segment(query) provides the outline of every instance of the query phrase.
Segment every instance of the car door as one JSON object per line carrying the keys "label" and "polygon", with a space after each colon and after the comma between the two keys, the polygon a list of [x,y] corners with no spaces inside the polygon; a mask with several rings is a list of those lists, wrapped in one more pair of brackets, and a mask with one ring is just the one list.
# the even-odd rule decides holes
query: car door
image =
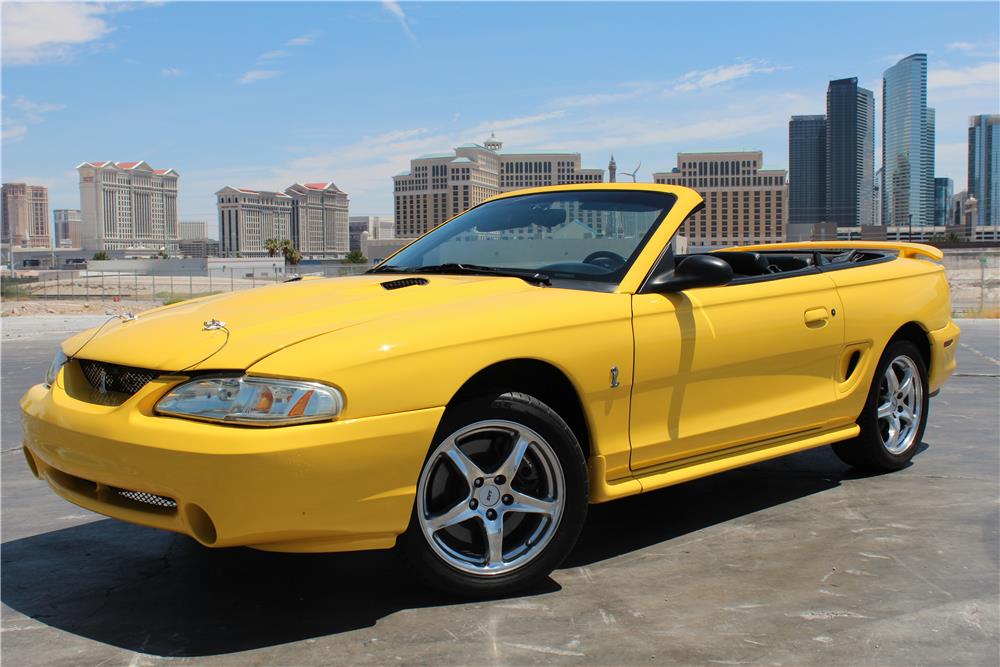
{"label": "car door", "polygon": [[696,288],[674,293],[641,293],[633,296],[634,374],[630,419],[631,465],[633,470],[702,455],[712,451],[829,426],[835,421],[836,377],[844,341],[844,315],[836,288],[828,276],[814,270],[799,274],[745,279],[721,286]]}

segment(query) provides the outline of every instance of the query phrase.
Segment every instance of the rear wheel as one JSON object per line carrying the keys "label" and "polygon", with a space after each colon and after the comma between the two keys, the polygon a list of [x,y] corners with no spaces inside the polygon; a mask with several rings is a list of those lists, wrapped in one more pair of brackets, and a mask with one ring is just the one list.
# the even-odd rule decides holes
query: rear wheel
{"label": "rear wheel", "polygon": [[858,420],[861,431],[858,437],[834,445],[833,449],[841,460],[855,466],[873,470],[896,470],[905,466],[915,453],[925,428],[928,410],[927,372],[923,358],[916,346],[908,340],[898,340],[890,343],[883,354],[876,371],[864,410]]}
{"label": "rear wheel", "polygon": [[502,595],[526,588],[546,577],[572,549],[582,527],[587,507],[587,480],[584,456],[572,431],[553,409],[523,393],[508,392],[486,400],[476,401],[454,410],[440,430],[444,435],[431,450],[419,477],[411,525],[400,543],[408,559],[429,583],[447,592],[465,596]]}

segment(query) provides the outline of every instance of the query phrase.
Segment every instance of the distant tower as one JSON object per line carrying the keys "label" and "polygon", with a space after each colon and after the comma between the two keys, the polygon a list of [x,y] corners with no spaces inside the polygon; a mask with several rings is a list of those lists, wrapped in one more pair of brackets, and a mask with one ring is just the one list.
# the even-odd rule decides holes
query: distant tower
{"label": "distant tower", "polygon": [[486,141],[484,143],[485,148],[498,153],[501,149],[503,144],[502,141],[496,139],[495,133],[491,133],[491,137]]}
{"label": "distant tower", "polygon": [[617,166],[613,155],[612,153],[608,167],[609,177],[609,182],[613,183],[616,182],[616,170]]}

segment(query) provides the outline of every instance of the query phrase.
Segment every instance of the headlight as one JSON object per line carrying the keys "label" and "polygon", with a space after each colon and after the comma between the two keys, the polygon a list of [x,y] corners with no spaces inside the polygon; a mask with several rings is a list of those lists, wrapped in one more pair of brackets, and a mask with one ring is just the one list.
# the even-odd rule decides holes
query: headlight
{"label": "headlight", "polygon": [[202,420],[256,426],[278,426],[330,420],[338,416],[343,406],[343,396],[335,388],[318,383],[244,376],[240,377],[207,377],[185,383],[173,389],[156,404],[156,412],[160,414]]}
{"label": "headlight", "polygon": [[46,372],[45,381],[45,385],[50,388],[55,382],[58,376],[59,371],[69,360],[60,347]]}

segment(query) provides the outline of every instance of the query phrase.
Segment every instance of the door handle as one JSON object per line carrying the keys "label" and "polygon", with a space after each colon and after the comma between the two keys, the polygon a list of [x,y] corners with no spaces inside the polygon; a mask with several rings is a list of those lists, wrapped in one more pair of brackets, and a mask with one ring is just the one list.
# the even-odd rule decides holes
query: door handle
{"label": "door handle", "polygon": [[818,326],[826,323],[830,316],[828,309],[824,307],[807,309],[804,314],[804,321],[807,326]]}

